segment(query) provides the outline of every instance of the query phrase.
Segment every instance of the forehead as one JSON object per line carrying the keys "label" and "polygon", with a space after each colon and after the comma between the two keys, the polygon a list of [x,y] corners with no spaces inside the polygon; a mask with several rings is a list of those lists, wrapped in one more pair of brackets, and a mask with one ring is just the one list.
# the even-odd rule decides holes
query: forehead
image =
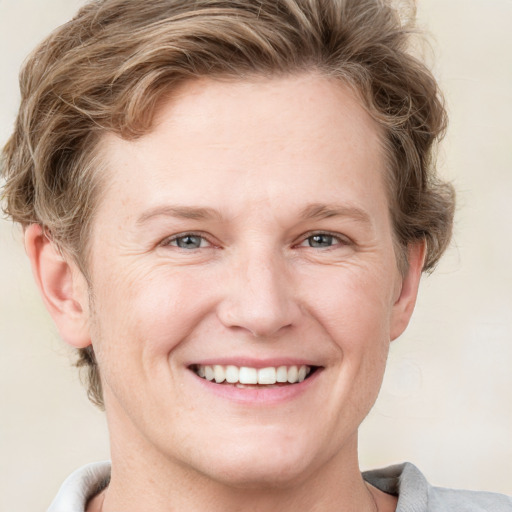
{"label": "forehead", "polygon": [[275,78],[255,78],[245,81],[201,79],[183,84],[158,107],[152,131],[139,139],[130,141],[109,134],[102,140],[101,153],[107,164],[107,200],[100,208],[116,202],[122,207],[122,198],[131,207],[125,213],[132,214],[135,209],[184,200],[206,207],[241,208],[257,207],[267,203],[293,201],[303,210],[309,194],[313,203],[360,200],[370,188],[378,186],[380,199],[384,198],[384,161],[379,127],[362,106],[351,89],[340,81],[312,74]]}

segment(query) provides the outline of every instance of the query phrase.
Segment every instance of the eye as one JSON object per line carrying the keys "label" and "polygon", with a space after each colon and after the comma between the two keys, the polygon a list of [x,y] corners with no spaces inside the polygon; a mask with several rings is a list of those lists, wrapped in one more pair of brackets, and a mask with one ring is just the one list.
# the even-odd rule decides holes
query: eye
{"label": "eye", "polygon": [[186,233],[180,235],[169,238],[163,241],[161,245],[164,246],[172,246],[187,250],[192,250],[202,248],[211,245],[203,236],[197,234],[191,233]]}
{"label": "eye", "polygon": [[309,246],[315,248],[322,248],[331,246],[335,243],[335,239],[333,235],[325,234],[314,234],[316,235],[309,236],[306,240]]}
{"label": "eye", "polygon": [[339,235],[335,235],[330,233],[313,233],[306,237],[300,245],[302,247],[321,248],[329,248],[335,246],[339,246],[348,245],[349,241]]}

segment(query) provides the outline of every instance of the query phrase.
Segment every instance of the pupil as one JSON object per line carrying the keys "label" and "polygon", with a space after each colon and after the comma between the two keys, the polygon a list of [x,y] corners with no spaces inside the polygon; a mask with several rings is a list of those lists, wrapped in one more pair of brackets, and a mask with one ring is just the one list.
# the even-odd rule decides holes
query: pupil
{"label": "pupil", "polygon": [[310,246],[313,247],[327,247],[332,245],[332,241],[333,237],[330,235],[315,235],[311,237],[310,242]]}
{"label": "pupil", "polygon": [[192,235],[186,235],[188,236],[181,237],[177,239],[177,243],[178,247],[187,249],[200,247],[201,243],[201,237]]}

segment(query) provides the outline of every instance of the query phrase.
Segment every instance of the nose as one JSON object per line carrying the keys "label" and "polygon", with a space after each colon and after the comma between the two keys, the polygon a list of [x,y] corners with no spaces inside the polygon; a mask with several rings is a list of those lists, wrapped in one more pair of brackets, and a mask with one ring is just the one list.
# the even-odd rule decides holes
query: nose
{"label": "nose", "polygon": [[269,254],[253,254],[239,258],[238,264],[232,265],[227,270],[228,275],[225,280],[224,295],[218,306],[217,315],[224,326],[231,328],[242,329],[258,338],[266,338],[274,336],[297,323],[300,313],[300,308],[294,290],[292,274],[286,264],[281,257]]}

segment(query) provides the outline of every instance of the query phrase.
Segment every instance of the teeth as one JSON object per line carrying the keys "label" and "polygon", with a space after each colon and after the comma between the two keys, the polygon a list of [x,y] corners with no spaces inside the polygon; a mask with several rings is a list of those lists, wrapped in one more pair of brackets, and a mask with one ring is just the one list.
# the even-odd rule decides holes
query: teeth
{"label": "teeth", "polygon": [[293,383],[298,381],[298,371],[297,366],[291,366],[288,370],[288,381],[289,383]]}
{"label": "teeth", "polygon": [[239,371],[239,382],[242,384],[257,384],[258,382],[258,373],[256,369],[254,368],[245,367],[241,367]]}
{"label": "teeth", "polygon": [[214,380],[214,376],[215,376],[214,372],[213,367],[209,366],[205,366],[204,370],[205,376],[206,379],[210,381]]}
{"label": "teeth", "polygon": [[288,381],[288,371],[286,366],[281,366],[277,368],[276,375],[276,381],[279,383],[284,383]]}
{"label": "teeth", "polygon": [[225,381],[230,384],[267,385],[272,385],[278,383],[288,383],[292,384],[304,381],[311,371],[311,367],[304,365],[298,366],[294,365],[290,366],[269,367],[258,369],[250,367],[239,367],[232,365],[205,365],[194,368],[197,375],[210,381],[214,381],[219,384]]}
{"label": "teeth", "polygon": [[[226,381],[229,383],[237,383],[239,380],[239,371],[238,367],[230,365],[229,364],[226,368]],[[199,370],[204,367],[199,366]],[[199,372],[198,370],[198,375],[201,376]]]}
{"label": "teeth", "polygon": [[225,379],[225,370],[223,366],[219,365],[215,365],[214,368],[214,376],[216,383],[222,383]]}
{"label": "teeth", "polygon": [[269,385],[277,383],[276,382],[276,369],[273,367],[269,367],[267,368],[259,369],[258,372],[258,384],[265,384]]}

